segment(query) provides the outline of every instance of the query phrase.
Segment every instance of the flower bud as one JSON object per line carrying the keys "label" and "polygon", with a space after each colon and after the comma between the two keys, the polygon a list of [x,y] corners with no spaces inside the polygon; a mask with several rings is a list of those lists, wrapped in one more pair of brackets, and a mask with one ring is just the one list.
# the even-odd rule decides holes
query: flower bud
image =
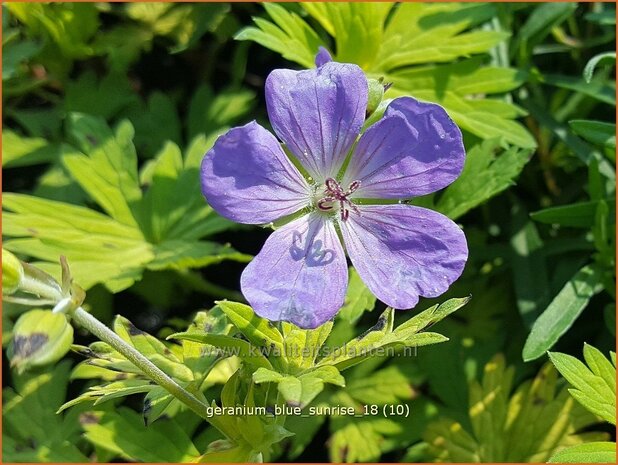
{"label": "flower bud", "polygon": [[378,107],[382,100],[384,96],[385,89],[381,79],[376,79],[368,78],[368,96],[367,111],[367,115],[371,115]]}
{"label": "flower bud", "polygon": [[63,313],[53,313],[47,310],[31,310],[21,315],[15,324],[9,354],[11,365],[21,372],[29,368],[52,363],[63,357],[69,350],[73,341],[73,328]]}
{"label": "flower bud", "polygon": [[14,293],[19,287],[24,275],[24,271],[21,262],[10,252],[2,248],[2,293],[6,295]]}

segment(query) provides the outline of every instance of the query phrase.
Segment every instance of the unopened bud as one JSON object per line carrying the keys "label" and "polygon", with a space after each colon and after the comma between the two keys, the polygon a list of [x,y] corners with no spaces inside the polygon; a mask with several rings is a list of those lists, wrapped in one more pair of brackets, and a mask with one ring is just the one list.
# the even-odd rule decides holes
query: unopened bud
{"label": "unopened bud", "polygon": [[18,259],[10,252],[2,248],[2,294],[7,295],[14,293],[19,287],[24,275],[23,267],[19,259]]}
{"label": "unopened bud", "polygon": [[9,352],[10,364],[21,372],[29,368],[53,363],[63,357],[69,350],[73,341],[73,328],[63,313],[53,313],[47,310],[31,310],[21,315],[13,329],[13,336]]}
{"label": "unopened bud", "polygon": [[376,79],[368,78],[368,94],[367,113],[366,111],[367,116],[371,115],[378,107],[382,100],[384,96],[385,88],[383,84],[382,79]]}

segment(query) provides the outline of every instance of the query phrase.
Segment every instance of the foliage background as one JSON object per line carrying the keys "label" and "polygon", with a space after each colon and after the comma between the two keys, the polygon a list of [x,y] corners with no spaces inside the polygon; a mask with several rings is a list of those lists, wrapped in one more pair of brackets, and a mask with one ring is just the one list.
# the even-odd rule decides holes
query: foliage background
{"label": "foliage background", "polygon": [[[145,331],[161,338],[186,328],[197,310],[211,308],[221,298],[242,301],[238,286],[239,273],[269,235],[266,229],[234,225],[216,215],[202,200],[197,174],[202,155],[228,127],[255,119],[268,126],[262,85],[270,70],[281,67],[311,67],[319,44],[329,48],[337,60],[360,64],[370,76],[394,83],[385,99],[407,94],[442,104],[463,130],[469,160],[460,179],[443,192],[416,201],[449,215],[463,226],[470,245],[470,259],[463,277],[441,299],[473,295],[465,308],[431,328],[451,338],[449,342],[419,349],[417,358],[372,359],[345,372],[346,387],[328,386],[313,402],[320,405],[408,404],[411,417],[288,419],[287,427],[298,434],[273,447],[269,459],[284,461],[547,461],[555,451],[574,444],[616,440],[602,406],[615,401],[615,364],[606,360],[615,343],[615,53],[615,10],[613,4],[374,4],[35,4],[11,3],[3,5],[3,246],[59,277],[58,255],[66,254],[77,282],[88,290],[88,310],[110,325],[117,312]],[[144,427],[142,395],[125,396],[94,406],[87,401],[56,415],[58,407],[100,382],[102,374],[75,353],[53,367],[17,374],[3,352],[3,461],[186,461],[204,452],[217,435],[188,411],[174,411]],[[347,303],[336,322],[328,343],[337,345],[372,327],[383,309],[352,273]],[[207,397],[217,399],[236,364],[219,364],[207,386]],[[13,324],[26,307],[3,302],[3,347],[10,347]],[[435,302],[424,301],[414,310],[396,314],[398,324]],[[592,407],[584,385],[598,387],[591,399],[601,397],[601,407]],[[74,343],[87,345],[93,338],[77,330]],[[602,460],[602,446],[585,456]],[[548,349],[561,374],[547,364]],[[569,384],[584,394],[568,394]],[[585,360],[588,367],[563,355]]]}

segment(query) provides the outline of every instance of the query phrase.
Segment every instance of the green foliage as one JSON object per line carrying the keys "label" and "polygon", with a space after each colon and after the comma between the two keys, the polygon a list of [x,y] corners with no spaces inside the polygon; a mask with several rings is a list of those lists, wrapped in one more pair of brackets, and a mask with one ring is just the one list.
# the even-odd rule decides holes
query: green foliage
{"label": "green foliage", "polygon": [[595,417],[587,412],[571,399],[565,388],[558,388],[556,372],[551,365],[545,365],[534,380],[523,382],[511,396],[513,383],[514,369],[505,367],[504,357],[496,356],[486,367],[481,384],[475,381],[470,384],[469,412],[469,428],[449,418],[442,418],[429,425],[424,436],[429,452],[439,461],[492,462],[545,462],[559,449],[586,441],[603,439],[606,434],[590,432],[579,434],[580,430],[595,423]]}
{"label": "green foliage", "polygon": [[570,328],[586,306],[591,298],[602,289],[600,282],[600,271],[598,267],[591,265],[582,268],[570,279],[541,315],[535,322],[532,328],[523,350],[523,357],[525,361],[533,360],[541,356],[554,345],[557,340]]}
{"label": "green foliage", "polygon": [[[582,405],[588,410],[615,425],[616,421],[616,379],[615,352],[610,352],[611,362],[605,358],[599,350],[585,343],[583,353],[587,366],[576,358],[569,355],[555,352],[549,354],[551,360],[558,370],[574,388],[569,390],[570,394]],[[616,444],[611,442],[591,442],[569,447],[556,453],[550,458],[549,462],[554,463],[614,463],[616,459]]]}
{"label": "green foliage", "polygon": [[376,302],[376,298],[367,288],[362,281],[354,268],[350,266],[349,271],[349,278],[348,287],[344,304],[338,313],[338,317],[350,322],[354,323],[367,311],[373,310]]}
{"label": "green foliage", "polygon": [[[575,203],[563,206],[552,207],[536,212],[530,214],[531,218],[538,222],[549,224],[556,224],[562,226],[584,228],[591,228],[595,225],[596,219],[596,211],[602,201],[598,200],[595,201],[583,202]],[[615,213],[615,201],[610,200],[607,203]],[[609,214],[609,220],[613,222],[614,214]]]}
{"label": "green foliage", "polygon": [[[504,100],[478,96],[482,94],[501,94],[517,88],[525,81],[525,73],[511,68],[483,65],[482,55],[508,37],[504,31],[474,29],[496,15],[496,7],[491,4],[443,4],[403,3],[395,7],[389,3],[306,3],[301,6],[334,39],[336,52],[333,58],[337,61],[357,63],[372,77],[381,77],[394,84],[386,96],[412,95],[423,100],[437,102],[443,105],[460,127],[481,138],[501,137],[507,142],[523,148],[533,148],[537,145],[531,135],[514,119],[525,114],[520,108]],[[247,27],[236,35],[237,40],[252,40],[306,67],[312,67],[319,45],[328,46],[308,23],[298,15],[277,5],[265,4],[265,8],[273,23],[258,17],[253,19],[258,27]]]}
{"label": "green foliage", "polygon": [[[248,257],[235,251],[231,247],[201,240],[205,236],[224,230],[231,224],[220,218],[203,201],[198,184],[188,180],[195,178],[206,140],[199,136],[183,157],[175,144],[169,142],[152,162],[138,176],[136,151],[132,143],[133,129],[129,122],[122,122],[113,133],[101,119],[75,114],[70,119],[68,131],[76,147],[63,152],[62,161],[71,176],[103,210],[106,214],[87,208],[20,194],[5,194],[3,218],[10,225],[2,233],[13,238],[5,243],[6,249],[55,263],[59,255],[65,254],[72,265],[75,278],[86,290],[99,282],[114,292],[127,288],[140,279],[145,269],[181,269],[205,266],[228,259],[246,261]],[[56,266],[50,263],[41,265],[51,271],[57,270]],[[49,211],[55,211],[54,217],[47,216]],[[143,194],[141,186],[148,186]]]}
{"label": "green foliage", "polygon": [[83,424],[86,438],[97,447],[107,450],[125,460],[137,461],[160,462],[188,462],[196,460],[199,453],[187,433],[178,422],[172,419],[166,419],[149,426],[145,426],[140,415],[128,408],[121,408],[116,411],[96,412],[89,412],[87,419]]}
{"label": "green foliage", "polygon": [[[500,151],[498,140],[488,140],[472,148],[467,154],[466,160],[462,174],[455,182],[446,188],[435,204],[435,208],[442,213],[453,219],[457,218],[513,185],[514,181],[530,158],[531,151],[514,147],[504,151]],[[498,157],[496,152],[501,152]]]}
{"label": "green foliage", "polygon": [[234,302],[221,301],[218,305],[238,331],[249,341],[250,345],[239,339],[197,332],[172,334],[170,338],[204,343],[218,347],[224,352],[235,348],[233,353],[252,366],[257,368],[252,377],[254,384],[275,383],[284,400],[289,404],[303,407],[310,403],[324,388],[324,383],[342,386],[346,384],[339,372],[375,356],[383,356],[400,351],[405,347],[417,347],[447,341],[446,337],[436,333],[422,331],[427,327],[441,320],[466,304],[469,298],[450,300],[440,305],[436,305],[412,318],[398,327],[393,328],[393,309],[387,309],[380,317],[374,327],[342,347],[332,348],[323,347],[333,325],[332,321],[314,330],[302,330],[289,323],[283,323],[281,332],[271,323],[257,316],[249,306]]}
{"label": "green foliage", "polygon": [[615,353],[611,352],[612,362],[605,358],[599,350],[585,343],[583,353],[587,366],[576,358],[569,355],[556,352],[550,354],[550,358],[558,370],[574,388],[568,390],[574,398],[590,411],[598,415],[612,424],[616,425],[616,378]]}
{"label": "green foliage", "polygon": [[547,463],[616,463],[616,443],[608,442],[591,442],[569,447],[553,455]]}
{"label": "green foliage", "polygon": [[[77,366],[71,375],[73,379],[100,378],[108,382],[102,385],[91,386],[88,391],[63,405],[60,411],[81,403],[93,401],[96,405],[115,399],[135,394],[146,394],[142,413],[144,422],[149,425],[165,414],[169,415],[177,412],[181,404],[172,395],[152,382],[136,367],[122,355],[105,343],[96,342],[87,347],[74,345],[74,351],[89,358]],[[126,318],[116,316],[113,331],[179,384],[191,392],[200,393],[208,375],[217,361],[219,354],[203,350],[202,346],[189,340],[183,341],[180,346],[167,346],[156,338],[138,329]],[[225,334],[229,329],[224,317],[216,307],[208,313],[199,312],[186,333],[202,332],[207,326],[213,334]]]}
{"label": "green foliage", "polygon": [[[296,461],[371,462],[486,461],[615,462],[615,445],[595,425],[603,419],[615,423],[615,355],[608,360],[590,344],[584,347],[585,364],[562,352],[576,354],[584,340],[606,351],[615,341],[615,10],[612,3],[397,3],[167,4],[153,3],[29,4],[12,2],[3,6],[3,246],[59,277],[58,256],[68,256],[76,282],[89,288],[84,308],[113,327],[115,333],[210,408],[268,407],[258,414],[215,414],[203,420],[105,343],[72,346],[86,360],[71,369],[66,362],[21,373],[5,371],[3,398],[3,460],[7,462],[241,462]],[[285,59],[311,69],[319,45],[328,49],[335,60],[360,64],[383,99],[363,127],[376,123],[391,100],[404,94],[441,104],[462,129],[467,156],[463,174],[445,190],[411,201],[455,218],[466,234],[470,255],[463,275],[440,299],[421,300],[416,310],[386,312],[351,267],[344,306],[334,320],[312,332],[257,317],[238,291],[240,268],[262,246],[264,234],[251,226],[237,227],[213,213],[198,190],[201,156],[227,128],[255,119],[268,127],[262,83],[272,69],[291,67]],[[3,345],[11,361],[12,338],[24,332],[20,320],[36,317],[35,326],[47,335],[49,312],[26,310],[52,304],[50,297],[6,293],[11,283],[3,263]],[[349,407],[355,415],[305,415],[313,408]],[[548,367],[522,358],[538,359],[546,350],[565,380]],[[275,406],[303,407],[304,416],[271,414]],[[37,279],[69,293],[68,274],[61,285],[41,271]],[[464,311],[444,318],[464,301],[454,297],[473,294]],[[409,415],[383,414],[391,406],[409,411]],[[81,345],[88,336],[78,327],[75,336]],[[37,268],[24,264],[24,277],[29,278]],[[60,329],[71,327],[57,314]],[[37,353],[49,360],[54,350]],[[384,94],[380,82],[393,85]]]}
{"label": "green foliage", "polygon": [[62,362],[54,367],[41,372],[13,376],[14,388],[8,387],[3,389],[3,446],[2,450],[3,462],[86,462],[88,459],[80,449],[82,443],[78,418],[82,412],[79,408],[59,416],[55,412],[65,399],[69,371],[70,367],[68,362]]}

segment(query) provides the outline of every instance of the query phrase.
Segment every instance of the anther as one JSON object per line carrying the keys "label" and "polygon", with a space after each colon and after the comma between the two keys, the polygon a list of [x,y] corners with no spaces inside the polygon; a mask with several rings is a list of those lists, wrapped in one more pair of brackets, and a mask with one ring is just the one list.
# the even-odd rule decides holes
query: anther
{"label": "anther", "polygon": [[350,210],[353,210],[355,213],[360,214],[359,209],[347,198],[360,187],[361,183],[359,180],[352,181],[348,187],[347,191],[344,191],[340,184],[334,178],[326,178],[325,183],[326,188],[325,191],[326,196],[317,202],[317,207],[323,211],[329,211],[334,208],[333,203],[335,202],[339,202],[340,208],[340,213],[342,221],[346,221],[349,217]]}

